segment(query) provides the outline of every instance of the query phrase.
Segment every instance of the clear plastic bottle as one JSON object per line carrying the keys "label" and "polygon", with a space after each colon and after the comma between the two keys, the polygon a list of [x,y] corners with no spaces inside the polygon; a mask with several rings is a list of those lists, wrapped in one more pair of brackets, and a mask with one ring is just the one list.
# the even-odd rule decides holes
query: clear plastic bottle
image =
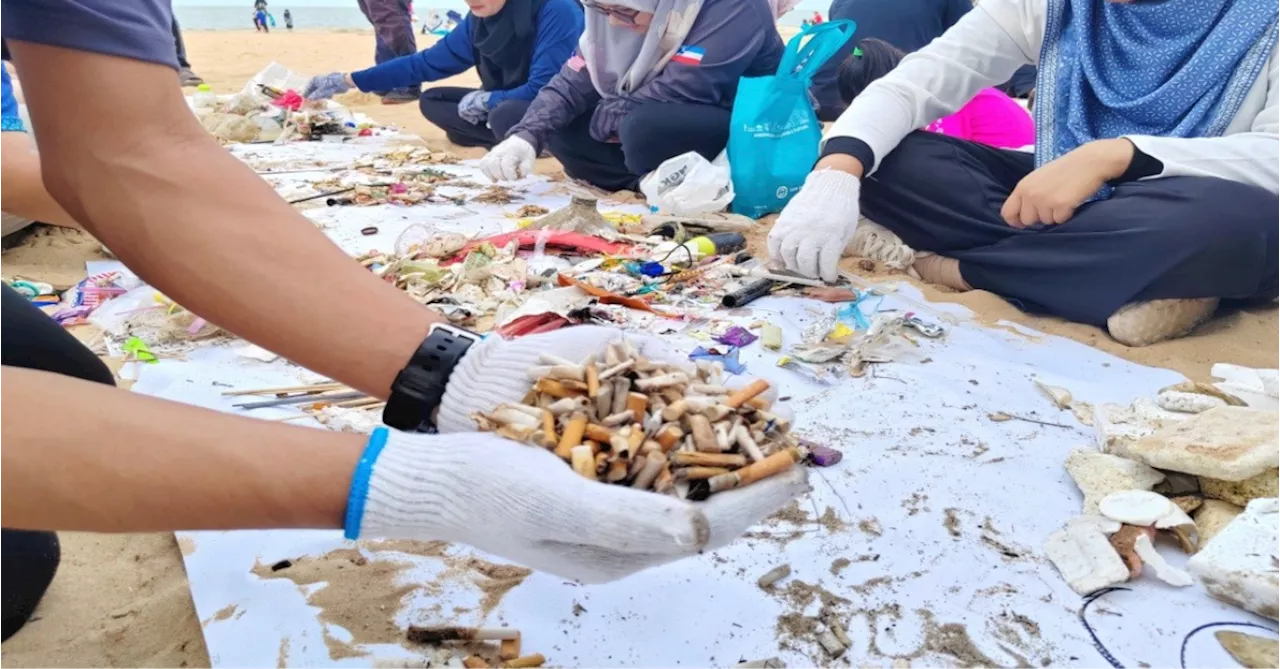
{"label": "clear plastic bottle", "polygon": [[217,102],[217,98],[208,84],[199,84],[193,97],[193,107],[198,110],[212,111],[215,107]]}

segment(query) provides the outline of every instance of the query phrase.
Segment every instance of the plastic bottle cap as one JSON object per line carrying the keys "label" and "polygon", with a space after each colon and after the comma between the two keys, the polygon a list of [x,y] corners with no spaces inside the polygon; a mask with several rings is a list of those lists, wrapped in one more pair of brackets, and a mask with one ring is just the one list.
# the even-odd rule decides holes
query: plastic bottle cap
{"label": "plastic bottle cap", "polygon": [[197,87],[197,91],[204,92],[211,92],[211,88],[209,84],[199,84]]}

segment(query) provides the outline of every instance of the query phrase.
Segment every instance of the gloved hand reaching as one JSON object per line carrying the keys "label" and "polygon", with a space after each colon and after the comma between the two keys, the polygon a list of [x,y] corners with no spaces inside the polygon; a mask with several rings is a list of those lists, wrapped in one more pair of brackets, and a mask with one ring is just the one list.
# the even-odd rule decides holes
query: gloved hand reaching
{"label": "gloved hand reaching", "polygon": [[327,99],[350,90],[353,86],[348,81],[345,74],[337,72],[314,76],[304,88],[303,97],[313,100]]}
{"label": "gloved hand reaching", "polygon": [[[544,352],[576,361],[624,336],[616,329],[582,326],[510,341],[492,337],[473,346],[451,375],[438,418],[441,435],[412,435],[381,430],[371,438],[351,490],[346,527],[349,538],[385,537],[457,541],[549,573],[586,582],[604,582],[727,544],[808,489],[806,469],[799,467],[743,488],[721,492],[704,502],[695,503],[660,494],[586,480],[551,452],[475,431],[473,412],[487,411],[504,402],[518,402],[533,384],[525,375]],[[658,339],[630,337],[644,356],[655,359],[676,359]]]}
{"label": "gloved hand reaching", "polygon": [[518,180],[532,173],[537,154],[532,144],[517,135],[512,135],[500,143],[487,153],[480,161],[480,168],[484,174],[494,181]]}
{"label": "gloved hand reaching", "polygon": [[475,90],[465,95],[458,103],[458,112],[460,117],[469,123],[480,125],[485,123],[489,111],[487,106],[490,92],[481,90]]}
{"label": "gloved hand reaching", "polygon": [[809,173],[803,187],[785,207],[776,221],[768,237],[769,253],[772,261],[783,264],[787,269],[811,277],[820,277],[830,284],[838,279],[838,262],[855,231],[859,220],[860,179],[846,172],[832,169],[823,169]]}

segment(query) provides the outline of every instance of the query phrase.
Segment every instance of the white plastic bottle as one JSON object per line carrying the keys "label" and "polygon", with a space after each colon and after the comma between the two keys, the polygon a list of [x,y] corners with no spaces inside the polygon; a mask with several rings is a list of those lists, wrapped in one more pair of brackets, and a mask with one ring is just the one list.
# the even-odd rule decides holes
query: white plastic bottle
{"label": "white plastic bottle", "polygon": [[207,84],[199,84],[193,98],[193,107],[198,111],[210,112],[214,110],[217,102],[217,96],[212,92],[211,87]]}

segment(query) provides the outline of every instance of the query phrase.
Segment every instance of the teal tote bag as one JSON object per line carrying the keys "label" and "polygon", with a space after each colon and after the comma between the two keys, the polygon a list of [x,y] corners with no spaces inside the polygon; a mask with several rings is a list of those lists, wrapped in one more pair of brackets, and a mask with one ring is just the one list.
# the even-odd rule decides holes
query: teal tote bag
{"label": "teal tote bag", "polygon": [[733,212],[756,218],[779,211],[799,189],[818,158],[822,129],[808,95],[812,77],[854,34],[857,25],[851,20],[835,20],[807,27],[788,42],[776,74],[772,76],[745,77],[740,80],[732,111],[728,152],[732,181],[736,195],[731,207]]}

